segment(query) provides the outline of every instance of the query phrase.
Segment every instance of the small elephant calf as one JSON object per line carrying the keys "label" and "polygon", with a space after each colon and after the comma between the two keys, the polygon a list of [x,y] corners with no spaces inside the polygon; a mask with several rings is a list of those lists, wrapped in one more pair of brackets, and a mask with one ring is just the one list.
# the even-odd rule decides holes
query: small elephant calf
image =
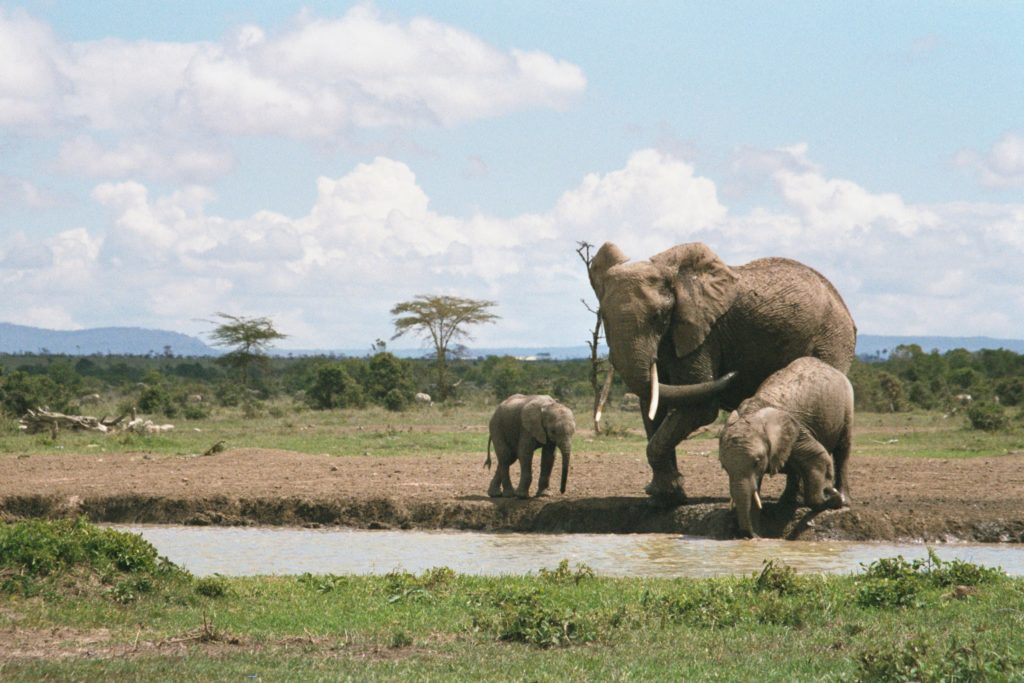
{"label": "small elephant calf", "polygon": [[844,374],[827,363],[812,357],[798,359],[768,377],[759,387],[755,395],[742,402],[729,417],[720,437],[719,458],[730,479],[730,493],[741,530],[752,537],[757,535],[760,518],[761,500],[758,492],[763,474],[787,473],[787,483],[779,502],[794,503],[801,483],[805,503],[815,509],[843,507],[848,504],[847,462],[850,450],[854,408],[853,388]]}
{"label": "small elephant calf", "polygon": [[[536,496],[546,495],[554,459],[554,451],[556,447],[561,451],[562,459],[560,492],[565,492],[571,452],[571,440],[576,428],[572,411],[549,396],[513,394],[498,405],[490,421],[487,459],[484,466],[491,468],[490,446],[493,442],[497,461],[496,471],[488,489],[488,496],[495,497],[501,495],[528,498],[532,475],[532,457],[536,448],[542,448],[540,476]],[[508,468],[517,459],[520,465],[519,486],[513,491]]]}

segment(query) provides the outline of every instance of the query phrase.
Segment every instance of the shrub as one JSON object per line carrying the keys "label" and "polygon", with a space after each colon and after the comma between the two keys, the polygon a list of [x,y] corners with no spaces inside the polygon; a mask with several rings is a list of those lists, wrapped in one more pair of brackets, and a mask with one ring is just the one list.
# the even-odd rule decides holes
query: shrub
{"label": "shrub", "polygon": [[348,584],[348,577],[330,574],[321,575],[317,574],[312,574],[307,572],[298,578],[298,582],[319,593],[323,593],[332,592]]}
{"label": "shrub", "polygon": [[212,577],[205,577],[197,581],[195,585],[195,592],[202,596],[213,598],[217,598],[225,596],[228,592],[228,583],[222,576],[214,576]]}
{"label": "shrub", "polygon": [[137,404],[140,411],[144,413],[153,414],[163,414],[169,417],[173,417],[177,412],[177,408],[173,403],[169,394],[162,385],[157,384],[145,387],[142,391]]}
{"label": "shrub", "polygon": [[856,594],[856,602],[863,607],[894,608],[901,608],[920,605],[918,598],[920,586],[916,579],[903,580],[882,578],[864,581],[860,584]]}
{"label": "shrub", "polygon": [[922,636],[906,642],[884,642],[878,646],[862,652],[857,658],[855,680],[876,683],[919,681],[923,683],[936,683],[949,681],[981,683],[992,680],[1015,680],[1010,674],[1018,673],[1024,662],[1024,658],[1018,653],[981,649],[975,641],[962,642],[955,638],[947,643],[938,645]]}
{"label": "shrub", "polygon": [[389,411],[398,412],[405,410],[408,406],[408,399],[398,388],[392,389],[385,395],[383,402],[384,405]]}
{"label": "shrub", "polygon": [[203,404],[188,404],[183,409],[182,414],[185,419],[192,420],[201,420],[209,417],[209,411]]}
{"label": "shrub", "polygon": [[1004,409],[998,404],[985,401],[978,401],[971,404],[967,411],[967,416],[972,428],[987,431],[1000,431],[1006,429],[1008,422]]}
{"label": "shrub", "polygon": [[55,382],[49,376],[31,375],[18,371],[0,377],[0,409],[13,417],[21,417],[31,408],[46,406],[54,410],[65,412],[69,410],[70,396],[66,387]]}
{"label": "shrub", "polygon": [[798,584],[795,570],[784,563],[766,559],[763,563],[763,567],[760,573],[755,577],[754,586],[758,592],[774,592],[781,595],[793,592]]}
{"label": "shrub", "polygon": [[337,408],[358,407],[364,403],[362,387],[352,378],[340,363],[323,364],[316,370],[313,383],[306,393],[306,399],[311,407],[323,410]]}
{"label": "shrub", "polygon": [[752,604],[749,594],[742,596],[737,595],[734,586],[727,584],[713,584],[704,582],[691,584],[687,590],[671,595],[647,600],[650,605],[674,621],[680,621],[696,627],[707,628],[719,628],[732,626],[739,622],[744,615],[744,605]]}
{"label": "shrub", "polygon": [[[525,643],[545,648],[588,642],[595,638],[595,627],[572,608],[559,607],[548,604],[543,593],[537,589],[523,591],[503,591],[494,596],[493,605],[499,610],[496,619],[487,626],[495,631],[499,640]],[[474,620],[480,626],[479,617]]]}
{"label": "shrub", "polygon": [[409,572],[399,571],[394,571],[385,575],[385,591],[388,595],[387,602],[392,603],[404,600],[420,601],[433,599],[435,593],[446,591],[457,575],[454,571],[446,567],[436,567],[428,570],[417,576]]}
{"label": "shrub", "polygon": [[139,535],[101,528],[79,519],[77,520],[30,520],[0,527],[0,576],[12,575],[0,584],[0,590],[30,592],[35,581],[54,575],[71,572],[88,583],[88,577],[98,577],[102,583],[114,585],[106,594],[118,602],[131,602],[141,593],[151,592],[156,578],[187,574],[158,556],[154,548]]}
{"label": "shrub", "polygon": [[595,575],[594,571],[590,567],[583,563],[577,563],[575,570],[570,569],[568,559],[562,559],[556,569],[552,570],[541,568],[538,573],[540,578],[554,582],[571,582],[576,584],[585,579],[592,579]]}
{"label": "shrub", "polygon": [[[398,392],[406,404],[410,402],[415,391],[411,366],[408,361],[404,361],[387,352],[379,352],[372,357],[366,367],[364,385],[366,394],[374,403],[388,407],[388,397],[391,392]],[[391,398],[392,403],[398,399]]]}
{"label": "shrub", "polygon": [[996,386],[996,393],[999,398],[1001,405],[1008,406],[1017,406],[1024,403],[1024,377],[1013,377],[999,381]]}

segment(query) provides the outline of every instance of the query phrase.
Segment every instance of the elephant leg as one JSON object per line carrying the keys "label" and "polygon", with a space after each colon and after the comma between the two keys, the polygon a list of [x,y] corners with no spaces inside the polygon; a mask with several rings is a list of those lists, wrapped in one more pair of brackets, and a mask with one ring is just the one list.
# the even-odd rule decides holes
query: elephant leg
{"label": "elephant leg", "polygon": [[786,472],[786,485],[778,501],[780,505],[790,506],[796,504],[800,485],[800,478],[799,473],[789,468]]}
{"label": "elephant leg", "polygon": [[520,441],[516,453],[520,466],[520,475],[519,484],[515,491],[516,498],[527,498],[530,486],[532,482],[532,464],[533,454],[536,447],[531,437],[523,436]]}
{"label": "elephant leg", "polygon": [[805,504],[815,510],[841,507],[842,503],[841,495],[833,487],[833,459],[823,447],[818,444],[814,457],[801,458],[801,465]]}
{"label": "elephant leg", "polygon": [[549,486],[550,475],[553,468],[555,457],[555,450],[556,446],[553,442],[542,446],[540,472],[536,496],[540,496],[547,495],[547,490]]}
{"label": "elephant leg", "polygon": [[652,480],[644,489],[657,503],[665,505],[678,505],[686,502],[686,497],[683,487],[682,477],[678,468],[675,448],[678,444],[701,425],[711,423],[717,414],[717,408],[714,406],[697,407],[669,411],[648,441],[647,456],[652,472]]}
{"label": "elephant leg", "polygon": [[513,492],[509,471],[511,464],[515,459],[515,454],[506,444],[496,441],[494,442],[497,464],[494,475],[488,489],[488,494],[490,497],[505,496],[511,496]]}
{"label": "elephant leg", "polygon": [[849,456],[851,448],[851,431],[848,426],[844,431],[834,451],[833,456],[835,474],[834,481],[834,486],[838,493],[840,506],[844,507],[849,506],[850,500],[848,473],[847,469]]}

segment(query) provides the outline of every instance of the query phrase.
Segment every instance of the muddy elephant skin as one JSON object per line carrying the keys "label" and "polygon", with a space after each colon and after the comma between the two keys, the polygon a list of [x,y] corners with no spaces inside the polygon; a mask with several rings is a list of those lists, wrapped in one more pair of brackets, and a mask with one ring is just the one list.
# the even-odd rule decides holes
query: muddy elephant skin
{"label": "muddy elephant skin", "polygon": [[786,473],[787,482],[779,503],[792,504],[796,502],[798,490],[802,488],[804,503],[813,509],[838,508],[848,504],[849,498],[847,471],[853,425],[854,399],[852,385],[843,373],[820,360],[808,357],[799,359],[768,377],[753,397],[742,402],[736,411],[732,411],[720,436],[719,459],[729,477],[731,497],[741,532],[749,536],[758,536],[761,505],[759,493],[761,478],[766,474]]}

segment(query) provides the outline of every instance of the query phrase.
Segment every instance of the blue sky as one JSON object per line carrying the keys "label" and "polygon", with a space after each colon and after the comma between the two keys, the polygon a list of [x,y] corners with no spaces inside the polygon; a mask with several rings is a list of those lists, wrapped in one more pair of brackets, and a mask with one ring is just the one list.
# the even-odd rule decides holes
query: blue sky
{"label": "blue sky", "polygon": [[293,347],[361,348],[391,332],[389,307],[419,293],[447,293],[496,300],[501,322],[476,331],[479,345],[576,345],[592,321],[578,299],[592,297],[574,243],[615,241],[636,259],[682,242],[705,241],[730,264],[778,254],[805,261],[835,281],[864,333],[1024,336],[1024,87],[1024,6],[1010,3],[624,3],[50,2],[0,3],[0,284],[0,320],[58,328],[135,325],[201,333],[213,311],[274,317]]}

